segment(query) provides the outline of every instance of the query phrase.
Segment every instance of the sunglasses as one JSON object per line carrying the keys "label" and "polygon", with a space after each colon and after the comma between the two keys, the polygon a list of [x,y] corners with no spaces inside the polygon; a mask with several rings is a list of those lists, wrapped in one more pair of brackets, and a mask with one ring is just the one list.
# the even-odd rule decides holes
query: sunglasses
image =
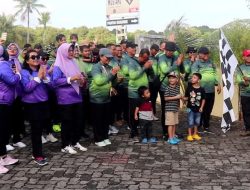
{"label": "sunglasses", "polygon": [[29,57],[31,58],[30,59],[34,60],[37,59],[37,60],[41,57],[37,55],[33,55]]}
{"label": "sunglasses", "polygon": [[44,61],[46,60],[47,61],[50,59],[47,57],[42,57],[41,60]]}

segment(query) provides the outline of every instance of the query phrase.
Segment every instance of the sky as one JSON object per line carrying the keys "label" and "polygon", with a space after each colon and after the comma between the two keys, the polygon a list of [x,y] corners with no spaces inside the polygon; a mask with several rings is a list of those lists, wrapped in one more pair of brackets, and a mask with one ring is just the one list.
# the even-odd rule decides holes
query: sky
{"label": "sky", "polygon": [[[199,26],[206,25],[213,28],[218,28],[228,23],[237,19],[246,19],[250,18],[250,9],[247,8],[246,0],[170,0],[140,0],[140,17],[139,24],[135,25],[128,25],[128,31],[141,30],[154,30],[161,33],[172,20],[177,20],[182,16],[184,16],[184,22],[191,26]],[[47,8],[40,9],[40,12],[51,12],[51,19],[48,25],[63,28],[70,28],[82,26],[92,27],[101,26],[106,26],[106,0],[38,0],[38,3],[44,4]],[[7,14],[14,14],[17,9],[15,9],[16,2],[12,0],[0,0],[0,14],[4,13]],[[37,14],[32,14],[31,27],[38,27]],[[17,19],[16,24],[26,25],[26,22],[22,22]],[[111,26],[109,29],[113,29]]]}

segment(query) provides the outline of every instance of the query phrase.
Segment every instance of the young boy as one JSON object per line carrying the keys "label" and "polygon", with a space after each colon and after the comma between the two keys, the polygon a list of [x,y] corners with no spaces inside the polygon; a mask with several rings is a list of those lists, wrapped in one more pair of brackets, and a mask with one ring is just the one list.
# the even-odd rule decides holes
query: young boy
{"label": "young boy", "polygon": [[187,87],[184,100],[187,100],[188,123],[189,124],[187,140],[190,141],[197,140],[201,140],[201,138],[198,134],[198,127],[200,123],[201,118],[201,114],[203,110],[205,103],[205,90],[200,85],[200,80],[202,79],[202,75],[199,73],[193,73],[191,80],[191,84],[193,84]]}
{"label": "young boy", "polygon": [[154,118],[152,104],[150,100],[150,93],[149,88],[145,86],[141,86],[140,88],[139,86],[138,93],[140,98],[136,107],[134,115],[135,120],[137,120],[139,119],[139,123],[141,127],[141,133],[142,143],[145,144],[149,142],[151,143],[155,143],[157,142],[155,137],[152,137],[152,121]]}
{"label": "young boy", "polygon": [[176,128],[176,126],[179,122],[178,118],[178,114],[180,103],[180,99],[184,98],[183,97],[180,93],[180,88],[178,84],[179,80],[178,81],[178,76],[176,72],[171,72],[168,76],[168,81],[169,83],[167,87],[166,88],[164,96],[165,100],[165,125],[169,126],[168,127],[168,133],[169,137],[168,139],[168,143],[174,145],[174,144],[178,144],[181,140],[177,139],[175,134]]}

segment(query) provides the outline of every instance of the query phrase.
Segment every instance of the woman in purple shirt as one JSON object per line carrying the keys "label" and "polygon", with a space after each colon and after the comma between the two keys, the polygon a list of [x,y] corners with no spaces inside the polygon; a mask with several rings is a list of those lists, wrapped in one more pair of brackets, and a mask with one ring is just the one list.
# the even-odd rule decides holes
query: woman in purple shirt
{"label": "woman in purple shirt", "polygon": [[[0,62],[0,132],[0,174],[3,174],[8,172],[10,170],[5,167],[5,166],[13,164],[17,162],[18,162],[18,160],[13,158],[8,155],[7,156],[6,143],[8,142],[9,132],[11,117],[11,107],[13,102],[15,98],[15,88],[16,86],[19,82],[21,78],[20,71],[17,66],[12,68],[12,64],[9,62],[2,59]],[[4,52],[2,46],[0,48],[0,58],[1,58]],[[11,118],[14,119],[16,118]]]}
{"label": "woman in purple shirt", "polygon": [[23,70],[21,71],[22,79],[21,81],[23,89],[22,97],[22,101],[24,104],[25,112],[27,116],[31,126],[31,134],[32,146],[34,162],[41,166],[46,165],[47,161],[43,154],[42,147],[42,141],[41,139],[43,128],[49,125],[49,121],[50,113],[49,115],[48,92],[48,83],[50,82],[50,78],[48,77],[46,67],[39,64],[38,60],[39,58],[37,53],[35,50],[31,50],[26,53],[23,66]]}
{"label": "woman in purple shirt", "polygon": [[81,74],[79,69],[74,59],[74,45],[63,43],[58,49],[53,71],[53,86],[55,90],[59,107],[61,119],[61,131],[62,147],[61,151],[67,153],[71,154],[75,154],[78,152],[74,149],[76,148],[82,151],[87,151],[87,149],[79,144],[81,128],[83,127],[82,102],[82,97],[79,88],[85,84],[85,80]]}

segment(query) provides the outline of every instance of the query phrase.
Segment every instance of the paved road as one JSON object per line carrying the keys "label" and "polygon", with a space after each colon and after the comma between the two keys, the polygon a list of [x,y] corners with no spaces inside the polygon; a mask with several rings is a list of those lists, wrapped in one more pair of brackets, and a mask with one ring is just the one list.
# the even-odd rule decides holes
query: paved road
{"label": "paved road", "polygon": [[[13,155],[20,159],[20,163],[12,167],[10,172],[4,175],[0,175],[0,189],[98,189],[171,189],[175,190],[182,189],[186,189],[190,190],[195,189],[210,190],[231,189],[246,190],[250,189],[250,137],[239,138],[240,124],[236,123],[231,131],[225,135],[219,130],[220,122],[218,118],[213,118],[211,123],[214,134],[203,134],[203,141],[190,143],[186,141],[181,142],[179,145],[171,146],[160,140],[156,145],[145,145],[132,143],[128,138],[128,130],[122,129],[119,135],[111,137],[112,145],[107,147],[101,148],[94,146],[92,142],[81,141],[90,149],[86,152],[75,155],[66,155],[60,152],[60,143],[48,143],[43,147],[49,160],[49,165],[43,167],[39,167],[31,160],[31,150],[30,146],[26,148],[13,151]],[[185,114],[181,114],[181,122],[180,127],[181,131],[185,131],[186,121]],[[155,125],[155,132],[156,136],[160,136],[160,126],[158,121]],[[30,144],[29,136],[24,140]]]}

